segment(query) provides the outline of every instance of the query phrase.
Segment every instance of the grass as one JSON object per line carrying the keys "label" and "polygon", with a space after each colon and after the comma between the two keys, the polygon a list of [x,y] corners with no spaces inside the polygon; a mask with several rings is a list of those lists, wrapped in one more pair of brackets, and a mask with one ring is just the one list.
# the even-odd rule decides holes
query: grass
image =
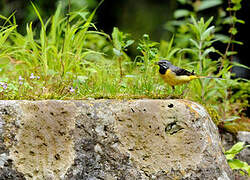
{"label": "grass", "polygon": [[[157,99],[176,98],[184,98],[198,102],[219,114],[220,118],[217,124],[229,125],[237,122],[244,117],[244,111],[249,106],[248,102],[250,87],[249,81],[242,79],[233,79],[230,70],[233,65],[227,59],[218,59],[224,66],[217,74],[213,74],[220,64],[209,59],[209,53],[213,52],[221,54],[212,45],[215,40],[212,31],[214,27],[210,25],[212,18],[205,22],[202,18],[197,22],[193,17],[193,21],[190,25],[194,35],[191,41],[192,46],[182,49],[178,48],[178,42],[174,42],[174,37],[169,41],[153,42],[146,33],[138,44],[138,56],[133,60],[126,53],[128,47],[135,42],[131,40],[130,35],[122,32],[115,28],[111,36],[99,31],[92,22],[96,9],[91,14],[84,9],[80,11],[72,12],[66,16],[62,14],[60,4],[54,15],[44,23],[37,9],[32,5],[40,21],[40,26],[34,26],[31,21],[26,27],[26,34],[20,34],[13,14],[8,18],[0,16],[3,24],[0,30],[0,98],[5,100],[18,99],[38,100],[45,99],[76,99],[101,98],[122,99],[153,98]],[[203,75],[222,77],[227,80],[215,80],[211,79],[195,80],[187,85],[177,86],[175,92],[161,80],[158,74],[158,68],[155,64],[160,58],[168,58],[174,64]],[[249,125],[244,125],[243,129],[249,130]],[[232,93],[235,89],[238,93]]]}
{"label": "grass", "polygon": [[[112,53],[113,46],[111,39],[107,34],[97,31],[95,27],[91,22],[95,11],[90,14],[83,10],[79,12],[71,12],[68,22],[66,17],[61,16],[60,5],[54,15],[45,24],[34,5],[34,8],[41,23],[41,27],[34,30],[32,22],[26,26],[27,33],[25,35],[19,34],[15,22],[11,23],[10,19],[4,18],[9,25],[2,27],[1,34],[0,58],[1,66],[1,82],[7,85],[6,89],[2,87],[1,92],[1,99],[81,99],[90,97],[97,98],[106,98],[127,97],[131,96],[136,97],[164,97],[168,94],[170,89],[165,87],[157,75],[157,67],[151,67],[147,71],[140,69],[144,64],[139,65],[123,55],[119,58],[123,60],[122,65],[117,61],[116,56]],[[120,71],[122,68],[124,72],[122,78]]]}

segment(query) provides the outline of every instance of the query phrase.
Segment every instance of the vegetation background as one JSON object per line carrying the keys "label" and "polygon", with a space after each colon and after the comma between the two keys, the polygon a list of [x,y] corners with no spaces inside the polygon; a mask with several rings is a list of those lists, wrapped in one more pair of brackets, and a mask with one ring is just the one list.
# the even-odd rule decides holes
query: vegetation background
{"label": "vegetation background", "polygon": [[[249,56],[250,38],[248,29],[250,4],[247,0],[157,0],[107,0],[103,1],[95,0],[42,0],[36,1],[0,0],[0,99],[76,99],[99,98],[117,98],[121,99],[142,98],[183,98],[199,102],[205,106],[215,122],[221,129],[235,133],[239,131],[250,131],[249,106],[250,89]],[[194,80],[187,85],[179,86],[174,91],[158,77],[158,68],[154,63],[161,59],[168,59],[175,65],[182,67],[201,75],[219,77],[224,79],[210,79]],[[228,153],[229,160],[235,166],[233,156],[245,147],[241,144]],[[246,171],[250,173],[249,165],[237,161]]]}
{"label": "vegetation background", "polygon": [[[176,15],[174,12],[179,9],[186,9],[192,11],[193,7],[203,3],[204,0],[146,0],[120,0],[116,1],[106,0],[98,10],[95,17],[94,22],[98,29],[110,34],[112,33],[113,27],[119,27],[120,30],[131,34],[134,39],[140,39],[144,33],[149,34],[153,41],[168,40],[172,37],[172,32],[168,31],[168,21],[175,19]],[[20,32],[25,33],[26,24],[31,21],[35,23],[39,23],[38,18],[31,5],[30,1],[10,0],[0,0],[0,14],[7,16],[14,12],[15,12]],[[247,28],[250,24],[250,17],[248,16],[250,8],[250,3],[246,0],[241,1],[241,8],[237,13],[238,18],[244,20],[246,24],[238,24],[237,28],[240,33],[237,34],[236,39],[243,42],[244,46],[236,46],[235,48],[238,53],[237,57],[241,63],[250,66],[250,63],[246,57],[248,57],[248,48],[250,45],[250,36]],[[218,16],[219,14],[223,16],[228,16],[228,13],[223,15],[230,1],[226,0],[211,0],[209,1],[205,1],[207,5],[203,10],[198,12],[198,16],[208,18],[212,16]],[[52,1],[46,0],[40,0],[38,1],[32,1],[36,4],[43,19],[47,19],[53,15],[59,3],[61,2],[65,13],[67,13],[68,4],[68,0],[56,0]],[[77,10],[87,7],[90,11],[95,8],[100,0],[71,0],[71,10]],[[228,36],[228,28],[225,23],[223,27],[219,32]],[[248,78],[250,77],[249,72],[238,72],[243,76]],[[223,49],[221,45],[216,46]]]}

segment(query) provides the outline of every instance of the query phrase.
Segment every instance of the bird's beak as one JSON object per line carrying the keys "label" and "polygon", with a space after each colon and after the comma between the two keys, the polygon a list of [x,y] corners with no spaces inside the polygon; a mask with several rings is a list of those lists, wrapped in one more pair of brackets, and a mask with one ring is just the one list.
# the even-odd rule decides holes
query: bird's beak
{"label": "bird's beak", "polygon": [[159,65],[159,62],[156,62],[153,64],[158,65]]}

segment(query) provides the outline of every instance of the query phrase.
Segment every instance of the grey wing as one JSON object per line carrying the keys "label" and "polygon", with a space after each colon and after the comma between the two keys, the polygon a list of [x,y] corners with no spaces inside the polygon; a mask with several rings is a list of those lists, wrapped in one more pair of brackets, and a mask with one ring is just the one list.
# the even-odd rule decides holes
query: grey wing
{"label": "grey wing", "polygon": [[184,69],[180,68],[176,66],[173,66],[173,65],[169,68],[174,72],[175,72],[177,76],[186,75],[190,76],[191,75],[195,75],[194,72],[195,71],[190,72]]}

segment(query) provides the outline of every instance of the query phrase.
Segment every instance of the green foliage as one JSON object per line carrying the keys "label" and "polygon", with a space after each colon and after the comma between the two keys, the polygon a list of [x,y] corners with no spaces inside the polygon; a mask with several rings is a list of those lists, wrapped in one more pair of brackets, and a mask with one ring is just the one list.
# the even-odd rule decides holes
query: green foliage
{"label": "green foliage", "polygon": [[232,0],[233,6],[234,7],[229,7],[228,6],[227,11],[237,11],[241,9],[241,1],[243,0]]}
{"label": "green foliage", "polygon": [[213,26],[208,27],[213,19],[213,17],[212,17],[207,21],[205,23],[203,18],[202,18],[197,22],[192,16],[192,21],[193,23],[189,25],[192,30],[193,36],[194,34],[195,39],[189,38],[191,39],[189,39],[192,45],[192,48],[182,49],[182,51],[186,51],[190,52],[195,55],[196,55],[196,58],[194,58],[199,60],[199,73],[202,73],[203,71],[203,63],[205,64],[206,59],[210,52],[215,52],[215,49],[212,47],[211,46],[214,41],[215,41],[213,38],[212,33],[215,27]]}
{"label": "green foliage", "polygon": [[156,57],[158,53],[158,50],[156,46],[160,44],[158,43],[150,40],[150,39],[148,34],[144,34],[143,37],[143,38],[140,42],[137,48],[141,53],[143,55],[140,55],[136,57],[136,61],[144,62],[143,63],[143,68],[146,74],[150,65],[152,65],[152,63],[149,63],[156,60]]}
{"label": "green foliage", "polygon": [[[41,25],[41,29],[34,31],[32,23],[28,24],[26,29],[27,33],[25,36],[20,34],[16,31],[16,25],[5,18],[6,21],[9,25],[1,29],[0,34],[1,45],[0,50],[1,71],[2,77],[6,79],[5,81],[0,80],[2,82],[8,81],[8,89],[2,93],[3,98],[13,99],[19,97],[18,94],[14,96],[9,94],[14,93],[14,92],[10,92],[10,87],[14,86],[19,89],[16,93],[26,94],[26,98],[53,98],[56,96],[51,94],[52,92],[60,96],[56,93],[69,93],[69,90],[72,85],[70,82],[75,79],[84,66],[90,65],[87,61],[88,60],[92,59],[93,55],[96,57],[101,55],[104,51],[103,48],[110,49],[111,47],[109,43],[102,37],[106,34],[96,31],[87,30],[91,27],[95,28],[91,22],[94,16],[95,10],[90,14],[85,10],[70,13],[69,21],[61,15],[61,6],[60,4],[54,16],[45,23],[43,21],[36,7],[33,5],[34,10],[39,18]],[[94,43],[89,41],[95,35],[95,40],[99,39],[98,43],[102,43],[102,48],[98,47],[93,50],[89,47],[93,47]],[[18,78],[20,76],[26,81],[21,85],[27,87],[19,88]],[[30,81],[31,74],[35,74],[39,75],[39,79],[34,78]],[[11,70],[12,76],[10,77],[5,73]],[[85,70],[87,74],[90,70],[90,68]],[[39,87],[34,88],[35,84]]]}
{"label": "green foliage", "polygon": [[[13,15],[13,22],[5,18],[7,26],[3,27],[0,32],[1,41],[5,44],[0,47],[1,99],[65,99],[72,98],[76,99],[92,97],[96,98],[105,97],[109,98],[116,97],[143,97],[144,95],[153,96],[164,94],[164,90],[160,88],[155,90],[159,85],[155,83],[158,76],[154,77],[156,67],[152,65],[151,61],[157,52],[156,43],[151,42],[147,36],[141,41],[140,46],[142,54],[139,61],[132,62],[126,54],[126,50],[134,41],[130,39],[128,34],[120,32],[118,28],[114,28],[112,35],[112,40],[107,34],[97,31],[92,21],[95,11],[90,14],[84,9],[80,11],[71,12],[67,18],[62,16],[61,5],[59,5],[57,11],[48,21],[44,23],[36,7],[33,5],[35,11],[40,19],[41,29],[33,29],[33,23],[28,23],[26,30],[26,35],[19,34],[16,28]],[[112,61],[114,59],[119,61]]]}
{"label": "green foliage", "polygon": [[[101,98],[170,98],[183,98],[196,101],[208,107],[218,125],[223,126],[233,125],[244,116],[244,110],[249,107],[248,100],[250,92],[250,84],[248,80],[240,79],[234,79],[230,69],[234,66],[244,66],[229,61],[228,57],[236,52],[221,53],[213,47],[213,43],[220,40],[216,32],[217,26],[213,24],[213,18],[196,20],[197,11],[179,11],[175,13],[176,18],[185,18],[176,22],[176,34],[168,41],[163,40],[159,43],[151,40],[149,35],[144,34],[137,46],[138,54],[134,60],[127,54],[127,50],[132,44],[136,44],[129,34],[125,33],[114,27],[111,36],[99,31],[92,22],[96,9],[91,14],[85,9],[70,12],[65,16],[62,11],[63,7],[60,3],[55,13],[48,21],[43,21],[38,9],[34,4],[33,8],[40,21],[40,28],[31,23],[27,23],[25,35],[18,32],[14,14],[8,18],[1,16],[4,22],[0,30],[0,99],[68,99]],[[224,79],[208,79],[194,80],[187,85],[177,86],[174,92],[158,76],[158,66],[154,63],[163,58],[168,59],[175,65],[197,73],[198,75],[220,77]],[[217,53],[220,57],[217,62],[210,58],[211,53]],[[192,2],[187,0],[180,3],[188,3]]]}
{"label": "green foliage", "polygon": [[[120,30],[116,27],[114,27],[112,34],[113,43],[114,45],[114,50],[115,48],[114,52],[121,51],[123,51],[127,49],[128,47],[134,43],[134,40],[131,40],[129,36],[130,35],[119,31]],[[118,57],[120,54],[121,53],[118,53]]]}
{"label": "green foliage", "polygon": [[[246,103],[249,92],[249,81],[240,79],[232,79],[233,75],[230,70],[235,64],[226,59],[223,59],[224,55],[217,50],[212,46],[214,42],[219,40],[213,35],[214,26],[209,26],[212,20],[212,18],[205,22],[202,17],[198,22],[192,16],[192,24],[190,24],[192,31],[194,39],[190,38],[191,43],[191,47],[182,49],[181,52],[187,52],[193,54],[193,59],[198,61],[197,66],[197,72],[201,75],[217,77],[221,77],[224,79],[204,79],[194,82],[194,86],[190,88],[192,88],[192,94],[196,94],[195,100],[205,104],[209,103],[214,104],[218,103],[219,100],[221,105],[215,105],[218,111],[220,111],[223,122],[228,122],[233,121],[239,119],[239,112],[232,117],[226,114],[232,110],[232,104],[239,102],[243,105],[241,111],[248,106],[247,101]],[[220,70],[215,76],[211,73],[219,69],[219,65],[217,61],[212,61],[209,55],[211,53],[217,53],[221,56],[220,60],[223,60]],[[237,94],[232,94],[233,89],[240,89]]]}
{"label": "green foliage", "polygon": [[[244,23],[244,20],[237,19],[236,14],[240,5],[241,1],[232,1],[229,5],[233,9],[227,8],[230,16],[226,16],[226,11],[220,8],[215,14],[215,18],[210,18],[206,21],[202,17],[197,22],[196,17],[202,16],[203,10],[222,5],[222,0],[205,1],[207,0],[198,1],[180,0],[179,3],[191,7],[187,9],[177,9],[174,14],[175,19],[166,23],[165,28],[169,31],[175,33],[175,48],[181,48],[180,52],[181,57],[177,56],[173,57],[171,61],[175,64],[194,71],[200,75],[207,76],[220,77],[224,79],[202,79],[191,82],[190,89],[186,95],[190,98],[214,109],[219,112],[221,126],[230,125],[230,126],[240,119],[247,107],[249,107],[248,100],[250,91],[249,87],[250,81],[242,79],[235,79],[233,74],[231,72],[232,67],[237,65],[233,62],[231,62],[231,56],[238,53],[230,49],[232,43],[241,44],[243,43],[235,40],[234,36],[237,32],[236,23]],[[221,52],[213,47],[213,43],[217,41],[222,42],[226,44],[225,52]],[[219,34],[225,23],[226,24],[230,25],[229,36]],[[210,57],[211,54],[218,54],[220,58],[216,61],[212,61]],[[219,71],[217,74],[213,73]],[[238,93],[232,93],[236,91]]]}
{"label": "green foliage", "polygon": [[124,51],[126,51],[128,47],[134,43],[134,40],[132,40],[129,38],[129,34],[124,33],[119,31],[120,30],[116,27],[115,26],[112,33],[113,47],[114,45],[113,51],[116,56],[119,63],[120,75],[121,80],[123,76],[122,65],[123,56],[124,56],[128,59]]}
{"label": "green foliage", "polygon": [[244,145],[244,142],[238,142],[230,149],[225,152],[225,155],[228,163],[230,167],[234,170],[242,170],[240,171],[243,175],[248,174],[246,175],[250,176],[250,165],[249,165],[245,162],[243,162],[237,159],[235,159],[235,156],[239,153],[244,149],[248,147],[250,147],[250,145]]}
{"label": "green foliage", "polygon": [[148,94],[150,94],[150,92],[154,90],[154,87],[156,87],[156,84],[154,84],[154,78],[151,78],[152,76],[156,71],[155,66],[155,62],[157,61],[158,57],[158,50],[157,46],[160,44],[156,42],[150,40],[150,38],[148,34],[144,34],[138,45],[137,50],[139,50],[141,54],[136,57],[135,60],[134,65],[135,63],[135,68],[139,69],[139,73],[141,74],[139,77],[140,82],[143,87],[144,91]]}
{"label": "green foliage", "polygon": [[[208,21],[207,19],[206,23],[202,17],[199,21],[196,21],[193,16],[192,19],[192,24],[189,24],[190,27],[192,31],[191,30],[192,37],[189,39],[191,44],[190,43],[190,48],[184,48],[180,50],[181,53],[186,52],[191,54],[192,55],[192,59],[196,60],[197,64],[196,68],[199,75],[208,76],[217,69],[217,63],[211,60],[209,56],[209,54],[216,51],[214,47],[212,45],[216,40],[213,34],[215,27],[210,25],[213,19],[213,17],[211,17]],[[209,101],[210,98],[218,93],[218,90],[210,87],[214,86],[214,80],[208,79],[203,79],[198,81],[194,82],[195,84],[192,88],[192,93],[196,94],[195,99],[200,102],[204,104]],[[221,81],[226,81],[224,80],[218,80]],[[216,75],[211,75],[214,76]]]}
{"label": "green foliage", "polygon": [[231,44],[234,44],[243,45],[243,43],[239,41],[236,41],[234,37],[238,32],[236,25],[236,23],[244,24],[245,22],[242,20],[237,18],[237,10],[238,12],[241,8],[241,0],[231,0],[233,1],[229,1],[229,6],[226,10],[229,12],[230,16],[225,18],[223,23],[226,24],[230,25],[230,27],[228,31],[230,35],[230,37],[227,43],[228,43],[227,48],[224,55],[224,58],[226,58],[226,56],[230,56],[237,53],[238,52],[233,51],[229,51],[229,48]]}

